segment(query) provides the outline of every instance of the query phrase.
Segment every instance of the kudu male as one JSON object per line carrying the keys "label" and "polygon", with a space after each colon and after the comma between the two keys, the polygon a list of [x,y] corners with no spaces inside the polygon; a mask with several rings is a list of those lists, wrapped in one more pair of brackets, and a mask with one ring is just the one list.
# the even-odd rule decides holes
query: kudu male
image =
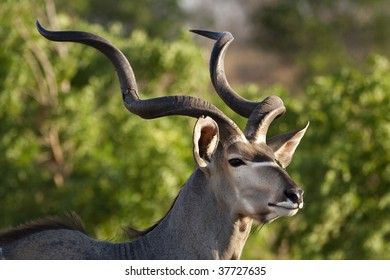
{"label": "kudu male", "polygon": [[228,84],[224,71],[224,55],[233,38],[229,32],[214,32],[195,30],[193,32],[216,40],[210,60],[210,72],[213,85],[224,102],[238,114],[249,119],[244,132],[230,119],[217,108],[208,102],[200,99],[187,96],[169,96],[143,100],[139,98],[136,81],[131,66],[123,54],[109,42],[94,34],[83,32],[63,31],[57,32],[45,30],[37,21],[37,27],[40,33],[49,40],[77,42],[94,47],[107,56],[115,67],[120,84],[124,104],[130,112],[143,118],[148,119],[172,115],[182,115],[198,118],[193,133],[193,152],[197,167],[183,187],[168,213],[157,224],[142,232],[138,232],[138,238],[129,243],[112,243],[94,240],[86,235],[77,216],[73,215],[64,220],[53,218],[32,222],[4,231],[0,236],[0,251],[5,259],[239,259],[254,220],[262,224],[269,223],[279,217],[295,215],[303,205],[303,192],[290,178],[284,169],[290,162],[294,152],[307,128],[279,135],[266,140],[266,133],[271,122],[286,111],[281,99],[273,95],[260,102],[251,102],[237,95]]}

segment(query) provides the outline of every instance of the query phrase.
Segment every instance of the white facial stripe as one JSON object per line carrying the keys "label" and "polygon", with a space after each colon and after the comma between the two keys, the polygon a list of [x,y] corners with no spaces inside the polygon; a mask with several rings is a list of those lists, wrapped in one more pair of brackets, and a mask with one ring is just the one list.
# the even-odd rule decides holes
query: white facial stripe
{"label": "white facial stripe", "polygon": [[251,166],[256,167],[278,167],[280,166],[276,164],[278,163],[267,161],[265,162],[253,162],[252,161]]}

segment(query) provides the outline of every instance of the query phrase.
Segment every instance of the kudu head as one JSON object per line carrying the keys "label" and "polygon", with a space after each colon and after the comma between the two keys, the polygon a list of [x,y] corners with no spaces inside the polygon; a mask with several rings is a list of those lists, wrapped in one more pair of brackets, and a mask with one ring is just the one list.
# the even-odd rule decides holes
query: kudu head
{"label": "kudu head", "polygon": [[212,83],[223,101],[234,111],[249,120],[243,133],[235,123],[217,108],[208,102],[201,99],[188,96],[168,96],[144,100],[140,99],[134,74],[130,64],[121,51],[105,39],[91,33],[75,31],[49,31],[45,29],[37,21],[37,27],[40,33],[49,40],[77,42],[94,47],[107,56],[115,67],[120,84],[124,105],[130,112],[144,118],[149,119],[172,115],[183,115],[197,118],[193,135],[194,157],[199,169],[215,196],[215,201],[228,209],[233,215],[250,217],[262,223],[267,223],[281,216],[292,216],[303,206],[303,192],[290,178],[284,169],[290,163],[295,150],[308,127],[266,139],[267,130],[272,121],[283,114],[285,110],[282,100],[275,96],[268,97],[261,102],[251,102],[237,95],[231,88],[226,79],[223,62],[226,50],[233,38],[229,32],[213,32],[197,30],[191,30],[196,33],[216,40],[212,53],[210,63],[210,71]]}

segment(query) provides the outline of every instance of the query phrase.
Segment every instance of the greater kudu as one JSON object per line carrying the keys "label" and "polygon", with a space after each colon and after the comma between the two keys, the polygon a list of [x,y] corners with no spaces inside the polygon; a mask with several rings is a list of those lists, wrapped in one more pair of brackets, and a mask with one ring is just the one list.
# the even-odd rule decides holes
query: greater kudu
{"label": "greater kudu", "polygon": [[136,81],[131,66],[123,54],[109,42],[94,34],[83,32],[55,32],[46,30],[37,21],[37,27],[40,33],[49,40],[78,42],[96,48],[108,57],[116,69],[120,84],[124,104],[129,111],[143,118],[148,119],[172,115],[182,115],[198,118],[193,133],[193,152],[197,167],[183,187],[168,213],[155,225],[144,231],[132,231],[138,235],[134,242],[122,243],[112,243],[95,240],[86,235],[78,217],[72,214],[65,219],[51,218],[28,223],[5,231],[0,235],[0,251],[5,259],[238,259],[250,232],[253,220],[262,224],[269,223],[279,217],[295,215],[303,205],[303,192],[290,178],[284,169],[290,162],[293,154],[307,128],[279,135],[266,140],[266,133],[271,122],[286,111],[281,99],[275,96],[267,97],[263,102],[251,102],[237,95],[230,87],[225,77],[223,61],[226,50],[233,38],[229,32],[214,32],[195,30],[193,32],[216,40],[211,56],[210,69],[212,82],[217,92],[227,105],[240,115],[248,119],[245,131],[241,131],[236,124],[218,109],[207,101],[187,96],[169,96],[144,100],[139,99]]}

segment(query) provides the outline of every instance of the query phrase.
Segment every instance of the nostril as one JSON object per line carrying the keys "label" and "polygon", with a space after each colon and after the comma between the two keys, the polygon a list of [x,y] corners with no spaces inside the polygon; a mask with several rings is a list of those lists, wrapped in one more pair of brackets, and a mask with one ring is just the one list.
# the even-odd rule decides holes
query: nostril
{"label": "nostril", "polygon": [[302,190],[286,190],[285,192],[285,196],[289,199],[294,203],[300,203],[303,192]]}

